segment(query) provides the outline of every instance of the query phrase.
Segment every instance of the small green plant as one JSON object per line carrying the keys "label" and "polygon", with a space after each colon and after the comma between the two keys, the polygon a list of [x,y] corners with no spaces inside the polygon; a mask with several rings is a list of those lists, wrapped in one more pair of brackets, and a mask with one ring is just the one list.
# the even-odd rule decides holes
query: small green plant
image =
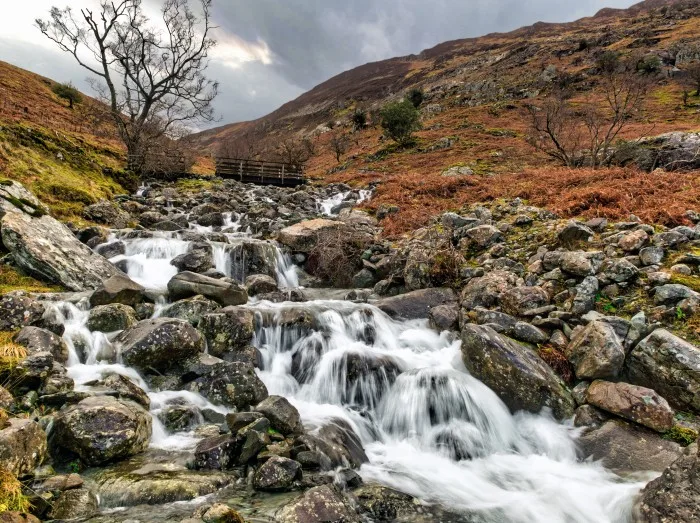
{"label": "small green plant", "polygon": [[664,439],[674,441],[683,446],[689,446],[698,439],[698,432],[692,429],[676,425],[662,435]]}
{"label": "small green plant", "polygon": [[423,103],[424,99],[424,94],[422,90],[418,88],[412,88],[409,92],[406,98],[415,108],[419,108],[422,103]]}
{"label": "small green plant", "polygon": [[687,319],[687,315],[685,313],[680,307],[676,307],[675,312],[676,319],[679,321],[683,321]]}
{"label": "small green plant", "polygon": [[365,112],[359,109],[356,109],[353,114],[351,118],[353,125],[353,129],[357,131],[365,129],[367,126],[367,116]]}
{"label": "small green plant", "polygon": [[83,97],[81,93],[74,87],[72,83],[68,82],[69,83],[64,83],[56,84],[52,89],[55,94],[61,98],[67,100],[69,104],[69,108],[73,110],[74,104],[79,104],[83,102]]}
{"label": "small green plant", "polygon": [[276,430],[271,427],[267,429],[267,431],[268,435],[272,436],[281,434]]}
{"label": "small green plant", "polygon": [[81,469],[81,465],[79,460],[74,460],[68,463],[68,469],[73,473],[80,473]]}
{"label": "small green plant", "polygon": [[405,146],[413,142],[413,133],[421,128],[419,112],[413,104],[407,100],[399,102],[391,103],[385,106],[381,112],[381,125],[386,135],[400,145]]}

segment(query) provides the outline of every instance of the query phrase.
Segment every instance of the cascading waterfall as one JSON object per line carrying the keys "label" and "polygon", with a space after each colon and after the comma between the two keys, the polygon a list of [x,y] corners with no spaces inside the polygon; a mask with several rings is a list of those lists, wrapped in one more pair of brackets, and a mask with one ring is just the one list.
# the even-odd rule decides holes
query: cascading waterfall
{"label": "cascading waterfall", "polygon": [[434,503],[478,516],[480,522],[621,522],[629,520],[634,496],[644,483],[625,481],[594,463],[581,463],[577,459],[573,428],[557,423],[549,416],[520,413],[513,416],[497,396],[481,382],[468,374],[460,359],[460,340],[431,331],[425,321],[395,322],[373,306],[343,302],[320,301],[303,304],[302,310],[313,315],[312,325],[287,322],[290,310],[300,310],[299,304],[257,304],[259,327],[254,341],[264,357],[260,375],[272,394],[286,395],[299,410],[307,428],[318,427],[338,417],[351,425],[361,438],[371,461],[360,469],[365,480],[375,480]]}

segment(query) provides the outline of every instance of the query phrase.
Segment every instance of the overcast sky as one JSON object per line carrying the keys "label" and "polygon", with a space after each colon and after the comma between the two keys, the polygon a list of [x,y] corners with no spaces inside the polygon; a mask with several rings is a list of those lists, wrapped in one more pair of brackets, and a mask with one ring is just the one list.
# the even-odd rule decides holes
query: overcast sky
{"label": "overcast sky", "polygon": [[[216,102],[216,109],[222,123],[253,119],[264,115],[328,78],[350,68],[372,61],[419,52],[444,41],[510,30],[539,21],[569,21],[593,14],[603,7],[626,8],[637,2],[628,0],[578,0],[574,2],[557,0],[214,0],[214,16],[219,44],[212,56],[209,75],[221,83],[221,93]],[[0,59],[60,81],[70,81],[89,94],[86,72],[72,62],[70,57],[59,52],[33,25],[37,17],[45,17],[52,5],[63,7],[68,3],[75,9],[96,4],[97,0],[1,0],[2,4],[0,23]],[[155,15],[161,0],[145,0],[147,8]]]}

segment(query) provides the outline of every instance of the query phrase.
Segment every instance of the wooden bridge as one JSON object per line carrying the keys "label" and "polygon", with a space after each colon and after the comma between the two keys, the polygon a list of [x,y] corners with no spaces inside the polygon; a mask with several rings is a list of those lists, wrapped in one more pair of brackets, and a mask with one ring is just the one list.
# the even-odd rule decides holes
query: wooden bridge
{"label": "wooden bridge", "polygon": [[279,162],[226,158],[216,158],[216,175],[223,178],[234,179],[244,183],[250,183],[262,185],[273,185],[287,187],[294,187],[305,183],[304,164],[291,164]]}

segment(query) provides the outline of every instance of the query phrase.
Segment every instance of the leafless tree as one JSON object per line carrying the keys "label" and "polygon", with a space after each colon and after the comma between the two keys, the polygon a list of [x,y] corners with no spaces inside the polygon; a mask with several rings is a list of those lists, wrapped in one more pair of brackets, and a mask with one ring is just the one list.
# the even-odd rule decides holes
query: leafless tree
{"label": "leafless tree", "polygon": [[587,163],[595,168],[607,164],[610,160],[614,143],[636,112],[641,108],[647,92],[650,78],[636,71],[632,60],[601,70],[598,91],[602,99],[596,99],[592,96],[582,103],[574,103],[565,89],[558,89],[549,95],[540,107],[532,106],[528,107],[531,121],[529,143],[570,168]]}
{"label": "leafless tree", "polygon": [[280,161],[292,165],[298,166],[306,162],[315,152],[312,141],[308,139],[289,138],[282,141],[277,145],[277,155]]}
{"label": "leafless tree", "polygon": [[197,0],[201,13],[196,13],[188,0],[165,0],[161,9],[163,30],[154,26],[144,13],[141,0],[102,0],[98,11],[85,8],[76,13],[69,7],[62,9],[52,7],[49,20],[36,19],[36,23],[40,30],[63,51],[70,54],[84,68],[92,74],[92,86],[109,107],[112,118],[127,149],[130,169],[140,172],[149,147],[159,142],[160,138],[177,134],[187,122],[214,120],[214,112],[211,104],[218,91],[218,84],[204,76],[208,63],[208,55],[215,42],[211,37],[211,0]]}
{"label": "leafless tree", "polygon": [[264,133],[261,127],[256,126],[246,130],[244,133],[226,139],[217,147],[216,156],[223,158],[230,158],[248,160],[256,159],[260,153],[261,144],[264,138]]}
{"label": "leafless tree", "polygon": [[340,163],[342,157],[348,150],[350,145],[350,141],[348,136],[344,133],[334,133],[331,137],[329,142],[329,146],[331,150],[335,155],[337,162]]}
{"label": "leafless tree", "polygon": [[683,66],[683,71],[685,76],[686,84],[692,89],[696,90],[695,96],[700,96],[700,60],[690,62]]}

